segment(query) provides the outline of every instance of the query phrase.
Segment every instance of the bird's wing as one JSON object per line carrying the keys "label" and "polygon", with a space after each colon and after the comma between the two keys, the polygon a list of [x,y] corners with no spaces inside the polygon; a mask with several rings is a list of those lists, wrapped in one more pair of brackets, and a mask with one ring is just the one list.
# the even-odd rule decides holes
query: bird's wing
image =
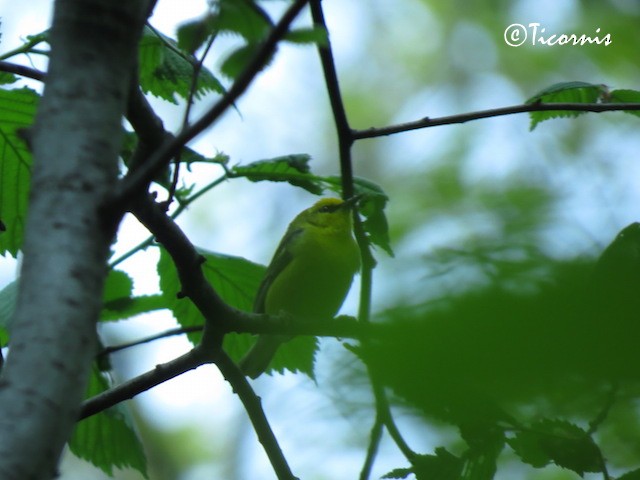
{"label": "bird's wing", "polygon": [[291,261],[293,257],[291,247],[296,238],[302,233],[303,228],[295,228],[288,231],[282,239],[268,267],[264,277],[258,289],[254,302],[253,311],[256,313],[265,313],[265,302],[268,290],[274,280],[285,268]]}

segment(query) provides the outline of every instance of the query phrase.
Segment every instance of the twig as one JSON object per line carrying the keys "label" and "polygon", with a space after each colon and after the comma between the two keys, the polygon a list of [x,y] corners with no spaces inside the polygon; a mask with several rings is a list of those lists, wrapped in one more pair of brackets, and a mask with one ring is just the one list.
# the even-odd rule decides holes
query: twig
{"label": "twig", "polygon": [[83,419],[105,410],[119,403],[132,398],[139,394],[195,368],[212,361],[211,357],[202,355],[198,347],[197,347],[183,355],[163,364],[158,365],[153,369],[128,381],[114,387],[109,390],[102,393],[83,402],[79,419]]}
{"label": "twig", "polygon": [[18,75],[35,80],[40,81],[44,81],[46,77],[46,73],[41,71],[34,68],[25,66],[2,60],[0,60],[0,71],[14,74]]}
{"label": "twig", "polygon": [[[353,182],[353,172],[351,158],[351,149],[354,139],[348,120],[341,94],[330,41],[328,35],[326,44],[317,46],[320,58],[338,137],[339,151],[343,196],[349,198],[354,195]],[[326,31],[327,28],[320,0],[312,0],[310,6],[314,26]]]}
{"label": "twig", "polygon": [[173,336],[181,335],[190,333],[202,331],[205,325],[195,325],[197,326],[181,327],[170,329],[160,333],[137,340],[117,345],[105,347],[98,353],[98,358],[130,348]]}
{"label": "twig", "polygon": [[[188,128],[190,114],[194,103],[194,99],[197,91],[199,78],[203,65],[204,61],[210,50],[216,37],[216,34],[211,34],[203,53],[193,66],[193,73],[182,124],[182,129]],[[181,162],[180,161],[182,152],[182,148],[177,154],[174,161],[174,168],[172,181],[170,187],[167,202],[166,200],[167,206],[172,202],[178,182]]]}
{"label": "twig", "polygon": [[368,480],[370,476],[374,461],[374,460],[377,455],[384,425],[382,421],[377,417],[376,420],[372,428],[370,436],[370,440],[365,459],[360,475],[360,480]]}
{"label": "twig", "polygon": [[621,111],[625,110],[636,111],[640,110],[640,103],[531,103],[465,113],[433,118],[427,117],[414,121],[383,127],[375,127],[353,131],[353,138],[357,140],[385,136],[425,128],[443,125],[459,124],[474,120],[528,112],[545,111],[559,111],[563,110],[574,111],[594,112]]}
{"label": "twig", "polygon": [[286,34],[291,23],[309,0],[296,0],[287,10],[279,21],[274,27],[248,65],[221,99],[195,123],[184,129],[172,140],[164,144],[151,155],[144,164],[129,173],[121,183],[112,201],[116,205],[126,204],[130,199],[141,191],[145,191],[148,184],[159,170],[169,162],[187,143],[213,124],[242,94],[272,56],[277,44]]}
{"label": "twig", "polygon": [[216,361],[216,364],[220,371],[240,399],[251,421],[258,438],[264,449],[270,461],[279,480],[291,480],[296,479],[291,470],[263,411],[260,398],[255,393],[244,375],[233,361],[222,351]]}

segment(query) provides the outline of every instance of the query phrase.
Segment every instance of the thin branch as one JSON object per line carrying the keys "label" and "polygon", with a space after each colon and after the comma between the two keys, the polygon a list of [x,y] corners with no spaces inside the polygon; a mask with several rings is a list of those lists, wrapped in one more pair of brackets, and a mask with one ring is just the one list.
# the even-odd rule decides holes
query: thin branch
{"label": "thin branch", "polygon": [[274,27],[245,69],[238,77],[226,94],[207,112],[196,122],[184,129],[173,139],[165,143],[158,149],[138,168],[130,172],[121,183],[111,202],[118,204],[125,204],[134,196],[140,192],[144,191],[155,175],[160,170],[191,140],[215,123],[228,107],[232,106],[247,88],[273,55],[277,44],[287,32],[291,23],[309,0],[296,0],[287,10],[281,19]]}
{"label": "thin branch", "polygon": [[459,124],[474,120],[523,113],[541,111],[560,111],[564,110],[571,111],[594,112],[622,111],[626,110],[633,111],[640,111],[640,103],[532,103],[471,112],[433,118],[427,117],[414,121],[383,127],[374,127],[366,129],[353,131],[353,139],[361,139],[381,137],[403,132],[443,125]]}
{"label": "thin branch", "polygon": [[[182,124],[182,130],[188,127],[191,111],[194,104],[194,99],[197,92],[199,79],[203,66],[204,61],[210,50],[217,35],[211,34],[205,48],[201,56],[196,62],[193,67],[193,72],[188,96]],[[182,148],[177,154],[174,161],[174,168],[172,181],[170,187],[167,202],[166,200],[167,206],[172,202],[178,183],[181,162]]]}
{"label": "thin branch", "polygon": [[216,361],[216,364],[222,374],[232,387],[233,391],[238,395],[248,415],[260,442],[264,449],[279,480],[291,480],[296,479],[291,470],[263,411],[260,398],[255,393],[244,375],[235,363],[222,351]]}
{"label": "thin branch", "polygon": [[131,399],[137,395],[180,375],[212,361],[209,356],[202,355],[201,349],[197,347],[183,355],[163,364],[156,365],[154,369],[125,382],[83,402],[79,419],[83,419],[103,411],[123,401]]}
{"label": "thin branch", "polygon": [[377,455],[384,425],[382,421],[377,417],[376,420],[372,428],[370,436],[370,440],[365,459],[360,475],[360,480],[368,480],[370,476],[374,461]]}
{"label": "thin branch", "polygon": [[[326,85],[337,131],[343,195],[345,199],[352,197],[354,193],[353,182],[353,173],[351,157],[351,149],[354,139],[348,120],[341,94],[330,41],[328,35],[326,43],[317,47],[322,66]],[[327,32],[327,28],[320,0],[312,0],[310,6],[314,26]]]}
{"label": "thin branch", "polygon": [[[258,314],[236,311],[231,318],[221,319],[217,328],[224,333],[248,333],[256,335],[265,334],[296,336],[305,336],[359,339],[382,339],[387,338],[391,330],[396,327],[380,324],[363,324],[355,319],[343,316],[319,321],[311,321],[284,315],[280,316],[274,315]],[[137,340],[104,348],[99,355],[105,355],[168,337],[202,331],[205,324],[185,327],[179,327]]]}
{"label": "thin branch", "polygon": [[205,325],[197,325],[195,326],[174,328],[137,340],[121,344],[105,347],[99,352],[98,357],[99,358],[124,350],[149,343],[154,341],[179,335],[202,331]]}
{"label": "thin branch", "polygon": [[0,71],[17,75],[39,81],[43,82],[46,77],[46,73],[42,71],[38,70],[34,68],[25,66],[2,60],[0,60]]}

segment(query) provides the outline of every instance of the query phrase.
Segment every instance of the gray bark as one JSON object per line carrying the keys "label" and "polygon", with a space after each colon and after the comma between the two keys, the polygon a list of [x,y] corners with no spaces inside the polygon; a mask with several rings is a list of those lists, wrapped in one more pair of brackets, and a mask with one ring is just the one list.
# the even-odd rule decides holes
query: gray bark
{"label": "gray bark", "polygon": [[31,137],[34,156],[34,165],[20,286],[8,358],[0,382],[0,479],[49,479],[55,476],[58,459],[76,421],[96,347],[95,324],[101,308],[101,298],[109,248],[120,213],[103,211],[104,203],[117,182],[117,159],[121,138],[121,123],[141,29],[149,7],[147,0],[57,0],[52,27],[50,67],[44,93]]}

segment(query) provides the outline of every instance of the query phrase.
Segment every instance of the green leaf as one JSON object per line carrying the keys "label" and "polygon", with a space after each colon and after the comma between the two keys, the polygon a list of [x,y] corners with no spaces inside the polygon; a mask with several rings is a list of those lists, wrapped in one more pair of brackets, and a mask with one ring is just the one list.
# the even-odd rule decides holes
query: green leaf
{"label": "green leaf", "polygon": [[[180,50],[175,41],[145,26],[139,46],[139,56],[140,84],[143,92],[150,93],[177,105],[176,95],[188,99],[190,93],[196,60],[189,54]],[[201,68],[194,97],[198,99],[205,93],[213,91],[219,93],[224,93],[224,87],[207,68]]]}
{"label": "green leaf", "polygon": [[103,296],[103,309],[101,313],[101,321],[113,321],[126,319],[140,314],[167,308],[165,298],[161,295],[139,296],[135,297],[132,295],[133,289],[133,280],[124,272],[116,270],[111,270],[108,275],[105,284]]}
{"label": "green leaf", "polygon": [[311,174],[309,164],[310,156],[305,154],[296,154],[258,161],[242,166],[236,166],[231,169],[229,173],[231,177],[244,177],[253,182],[263,181],[286,182],[304,189],[317,195],[322,194],[323,190],[322,179]]}
{"label": "green leaf", "polygon": [[[233,51],[223,62],[220,68],[220,71],[229,78],[234,79],[238,77],[246,68],[260,47],[260,44],[249,43]],[[265,68],[271,61],[267,61],[264,66]]]}
{"label": "green leaf", "polygon": [[435,451],[435,455],[417,455],[412,461],[412,467],[395,469],[382,477],[392,479],[407,478],[410,474],[414,474],[417,480],[425,479],[452,480],[459,480],[464,465],[462,460],[449,452],[443,447],[438,447]]}
{"label": "green leaf", "polygon": [[312,27],[310,28],[302,28],[289,31],[284,38],[286,41],[298,44],[316,44],[320,46],[324,46],[328,45],[328,33],[324,28],[318,27]]}
{"label": "green leaf", "polygon": [[193,55],[207,40],[212,34],[216,32],[217,26],[215,19],[217,18],[209,13],[201,18],[192,20],[184,23],[178,27],[177,34],[177,44],[180,49]]}
{"label": "green leaf", "polygon": [[[606,100],[611,103],[640,103],[640,91],[627,89],[620,89],[618,90],[614,90],[610,92]],[[640,116],[640,111],[636,110],[626,110],[623,112],[636,116]]]}
{"label": "green leaf", "polygon": [[39,98],[37,93],[27,88],[12,90],[0,90],[0,145],[2,172],[0,176],[0,221],[5,225],[5,231],[0,231],[0,256],[8,252],[15,257],[22,245],[26,218],[31,171],[32,157],[24,141],[19,135],[19,131],[32,125]]}
{"label": "green leaf", "polygon": [[250,0],[218,0],[218,10],[215,22],[218,31],[238,34],[250,43],[257,43],[264,39],[271,30],[273,23],[265,11],[254,2]]}
{"label": "green leaf", "polygon": [[14,83],[18,81],[18,77],[10,73],[6,72],[0,72],[0,85],[5,85]]}
{"label": "green leaf", "polygon": [[637,469],[630,471],[617,478],[617,480],[640,480],[640,469]]}
{"label": "green leaf", "polygon": [[[69,443],[70,450],[78,457],[88,461],[112,477],[114,468],[132,468],[139,471],[147,478],[146,469],[146,460],[142,446],[135,432],[127,423],[124,409],[121,405],[92,416],[79,422]],[[86,397],[92,397],[106,390],[108,386],[104,376],[94,367],[90,380]]]}
{"label": "green leaf", "polygon": [[[204,275],[211,284],[223,301],[240,310],[251,311],[254,297],[265,270],[263,266],[254,263],[240,257],[229,256],[201,250],[199,252],[206,259],[202,267]],[[190,300],[185,298],[178,298],[181,287],[173,261],[165,249],[161,249],[161,253],[157,268],[160,279],[160,288],[166,305],[173,313],[178,322],[184,327],[204,324],[200,313]],[[199,339],[199,334],[191,334],[189,339],[195,343]],[[247,340],[247,344],[251,343]]]}
{"label": "green leaf", "polygon": [[588,433],[579,427],[566,421],[543,419],[531,425],[530,429],[519,432],[516,437],[508,440],[509,444],[524,462],[538,468],[542,467],[552,462],[559,466],[572,470],[582,476],[586,472],[598,472],[601,468],[599,448]]}
{"label": "green leaf", "polygon": [[[607,95],[607,86],[575,81],[573,82],[563,82],[555,84],[541,91],[526,101],[527,104],[538,103],[594,103]],[[530,117],[531,121],[530,130],[532,130],[541,122],[552,118],[565,117],[576,117],[587,112],[573,111],[544,111],[530,112]]]}

